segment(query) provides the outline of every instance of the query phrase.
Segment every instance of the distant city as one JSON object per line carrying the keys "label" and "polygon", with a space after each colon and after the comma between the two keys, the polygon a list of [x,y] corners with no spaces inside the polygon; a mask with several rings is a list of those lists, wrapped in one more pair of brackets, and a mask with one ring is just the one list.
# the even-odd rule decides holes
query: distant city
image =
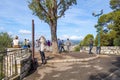
{"label": "distant city", "polygon": [[72,44],[72,45],[76,45],[80,43],[80,40],[71,40]]}

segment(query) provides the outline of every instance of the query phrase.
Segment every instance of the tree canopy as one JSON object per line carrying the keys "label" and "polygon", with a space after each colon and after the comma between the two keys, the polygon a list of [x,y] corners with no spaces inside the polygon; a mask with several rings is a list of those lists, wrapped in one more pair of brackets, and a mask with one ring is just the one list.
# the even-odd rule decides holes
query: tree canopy
{"label": "tree canopy", "polygon": [[102,25],[102,29],[105,29],[106,28],[108,30],[106,34],[104,34],[104,30],[102,31],[103,33],[101,33],[101,45],[108,46],[114,46],[112,45],[116,46],[120,46],[120,0],[110,0],[110,6],[113,11],[107,14],[103,14],[102,17],[101,15],[98,21],[98,23],[101,23]]}
{"label": "tree canopy", "polygon": [[110,0],[110,7],[114,10],[120,10],[120,0]]}
{"label": "tree canopy", "polygon": [[42,20],[49,24],[50,24],[51,19],[52,20],[55,20],[65,15],[65,11],[69,9],[69,7],[73,5],[74,4],[76,4],[76,0],[32,0],[32,2],[29,2],[29,7],[33,12],[33,14],[37,16]]}

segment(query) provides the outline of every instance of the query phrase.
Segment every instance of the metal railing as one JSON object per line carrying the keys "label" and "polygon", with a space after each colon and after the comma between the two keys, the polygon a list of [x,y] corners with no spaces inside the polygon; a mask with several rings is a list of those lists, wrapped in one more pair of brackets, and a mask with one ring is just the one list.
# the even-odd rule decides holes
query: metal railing
{"label": "metal railing", "polygon": [[1,79],[5,80],[9,80],[11,78],[16,77],[14,76],[18,75],[18,67],[20,67],[16,64],[18,64],[17,60],[22,58],[25,57],[26,54],[30,52],[29,51],[28,49],[24,49],[18,48],[20,49],[10,50],[8,48],[8,50],[4,52],[0,52],[0,80],[3,80]]}

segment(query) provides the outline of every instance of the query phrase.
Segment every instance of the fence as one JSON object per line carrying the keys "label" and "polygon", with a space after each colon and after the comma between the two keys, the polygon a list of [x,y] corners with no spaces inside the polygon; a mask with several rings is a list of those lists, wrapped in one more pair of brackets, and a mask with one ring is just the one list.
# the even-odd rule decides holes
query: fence
{"label": "fence", "polygon": [[20,59],[24,57],[25,57],[25,54],[26,56],[28,52],[29,54],[29,50],[27,49],[16,48],[15,50],[15,48],[11,49],[13,50],[9,49],[8,50],[4,52],[0,52],[0,80],[3,80],[1,79],[5,80],[4,79],[7,80],[8,80],[18,75],[19,71],[18,73],[18,64],[17,66],[18,62],[18,59]]}

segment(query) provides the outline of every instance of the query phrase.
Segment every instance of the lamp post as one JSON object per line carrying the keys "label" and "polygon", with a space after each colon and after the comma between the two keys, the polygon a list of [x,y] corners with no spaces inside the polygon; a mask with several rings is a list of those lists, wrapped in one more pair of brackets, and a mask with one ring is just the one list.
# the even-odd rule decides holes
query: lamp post
{"label": "lamp post", "polygon": [[[100,31],[101,27],[100,29],[101,24],[99,23],[95,26],[97,29],[97,31],[96,31],[98,35],[98,40],[97,49],[96,50],[97,54],[100,54]],[[98,18],[99,20],[99,16],[103,14],[103,9],[99,12],[101,13],[95,14],[97,13],[92,13],[93,16]]]}

